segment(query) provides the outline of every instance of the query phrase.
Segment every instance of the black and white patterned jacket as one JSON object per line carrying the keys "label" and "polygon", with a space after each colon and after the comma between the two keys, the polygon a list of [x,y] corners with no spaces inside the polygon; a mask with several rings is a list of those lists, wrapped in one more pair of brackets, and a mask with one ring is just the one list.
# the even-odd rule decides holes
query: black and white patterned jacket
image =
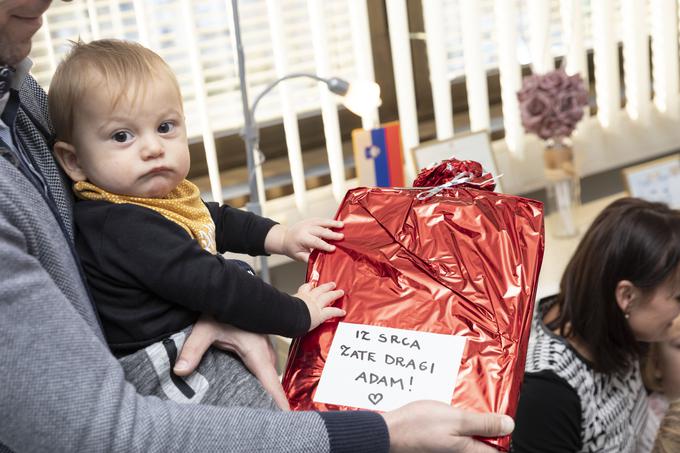
{"label": "black and white patterned jacket", "polygon": [[581,430],[582,452],[615,453],[635,453],[648,451],[649,446],[644,445],[642,440],[647,421],[648,407],[646,394],[637,363],[623,374],[607,374],[594,371],[588,365],[563,338],[552,333],[544,324],[540,315],[544,311],[540,305],[533,323],[527,354],[525,373],[535,373],[543,371],[552,371],[571,386],[579,397],[581,405]]}

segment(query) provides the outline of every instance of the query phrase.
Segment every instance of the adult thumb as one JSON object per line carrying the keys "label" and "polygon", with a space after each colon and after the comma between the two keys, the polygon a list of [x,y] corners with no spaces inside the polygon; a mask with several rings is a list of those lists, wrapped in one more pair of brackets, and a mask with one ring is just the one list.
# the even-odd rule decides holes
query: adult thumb
{"label": "adult thumb", "polygon": [[476,413],[472,412],[467,414],[462,420],[460,432],[459,434],[492,437],[507,435],[513,431],[514,427],[514,422],[512,418],[506,415],[487,413]]}
{"label": "adult thumb", "polygon": [[212,335],[212,331],[205,327],[205,321],[199,321],[195,325],[190,333],[181,349],[179,356],[173,368],[174,373],[179,376],[186,376],[192,373],[196,368],[205,353],[212,344],[214,340]]}

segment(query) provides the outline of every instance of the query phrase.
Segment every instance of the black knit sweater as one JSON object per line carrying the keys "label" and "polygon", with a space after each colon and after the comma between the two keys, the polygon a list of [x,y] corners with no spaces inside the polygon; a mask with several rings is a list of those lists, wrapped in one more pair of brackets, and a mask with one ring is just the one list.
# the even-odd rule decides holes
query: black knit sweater
{"label": "black knit sweater", "polygon": [[[154,343],[194,323],[201,313],[211,314],[216,319],[253,332],[275,334],[292,337],[304,334],[310,326],[309,313],[303,301],[281,292],[249,273],[232,261],[206,251],[179,226],[153,210],[132,204],[115,204],[103,201],[80,201],[75,204],[76,244],[109,345],[116,355],[125,355]],[[221,207],[214,203],[206,203],[215,224],[217,250],[221,253],[228,251],[253,255],[265,254],[264,239],[276,222],[225,205]]]}

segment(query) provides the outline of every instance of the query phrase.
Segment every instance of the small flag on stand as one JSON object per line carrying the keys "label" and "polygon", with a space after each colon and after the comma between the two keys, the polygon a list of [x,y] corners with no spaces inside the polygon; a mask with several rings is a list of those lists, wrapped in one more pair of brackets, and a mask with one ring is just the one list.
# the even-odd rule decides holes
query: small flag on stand
{"label": "small flag on stand", "polygon": [[404,172],[403,157],[399,123],[395,121],[385,124],[381,127],[369,130],[361,129],[352,130],[352,138],[357,175],[361,186],[385,187],[404,187]]}

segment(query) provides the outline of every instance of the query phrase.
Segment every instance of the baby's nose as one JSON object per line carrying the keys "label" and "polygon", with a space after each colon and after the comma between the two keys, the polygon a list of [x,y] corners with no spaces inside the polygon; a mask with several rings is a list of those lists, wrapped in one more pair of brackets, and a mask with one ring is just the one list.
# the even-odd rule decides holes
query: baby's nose
{"label": "baby's nose", "polygon": [[154,158],[161,156],[164,153],[163,148],[161,143],[159,139],[155,138],[150,138],[145,141],[145,144],[142,150],[142,156],[144,160]]}

